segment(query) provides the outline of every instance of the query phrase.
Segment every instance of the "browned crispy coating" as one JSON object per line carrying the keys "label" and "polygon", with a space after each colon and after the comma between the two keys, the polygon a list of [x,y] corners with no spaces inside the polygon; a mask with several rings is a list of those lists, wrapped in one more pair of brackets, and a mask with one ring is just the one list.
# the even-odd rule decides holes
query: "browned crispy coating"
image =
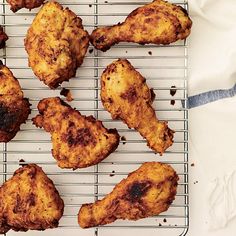
{"label": "browned crispy coating", "polygon": [[129,128],[135,128],[147,141],[149,146],[156,152],[162,154],[166,149],[172,145],[173,141],[173,131],[167,126],[167,122],[159,121],[156,116],[155,111],[152,107],[152,103],[154,99],[155,95],[151,89],[149,89],[146,83],[146,79],[137,71],[134,68],[127,60],[122,60],[120,59],[110,64],[103,73],[101,79],[101,99],[105,109],[111,113],[113,119],[120,119],[127,124]]}
{"label": "browned crispy coating", "polygon": [[16,133],[20,130],[20,125],[25,122],[28,117],[30,113],[30,104],[28,99],[24,98],[22,90],[18,81],[13,75],[11,71],[4,65],[0,65],[0,118],[1,116],[0,123],[0,142],[8,142],[15,137]]}
{"label": "browned crispy coating", "polygon": [[60,168],[72,168],[74,169],[87,167],[96,164],[100,162],[116,149],[119,143],[119,135],[116,129],[106,129],[100,121],[91,116],[86,117],[80,114],[80,112],[74,109],[57,97],[55,98],[47,98],[40,101],[38,105],[38,109],[40,114],[33,118],[33,123],[39,127],[43,127],[46,131],[51,133],[53,147],[52,154],[57,161]]}
{"label": "browned crispy coating", "polygon": [[46,175],[40,167],[34,164],[29,164],[16,170],[13,176],[0,187],[0,234],[6,233],[8,230],[12,229],[16,231],[39,230],[44,230],[50,228],[54,228],[58,226],[58,222],[63,215],[64,205],[63,201],[60,197],[52,181]]}
{"label": "browned crispy coating", "polygon": [[174,5],[162,0],[154,0],[153,2],[138,8],[129,14],[125,21],[116,25],[107,27],[103,27],[95,29],[90,36],[90,40],[93,45],[98,49],[104,51],[108,50],[112,46],[120,42],[132,42],[142,44],[147,44],[151,43],[156,44],[164,44],[164,45],[172,43],[178,40],[187,38],[190,33],[192,22],[188,15],[187,11],[180,6]]}
{"label": "browned crispy coating", "polygon": [[3,27],[0,26],[0,49],[4,48],[6,46],[6,42],[8,39],[8,38],[7,34],[3,31]]}
{"label": "browned crispy coating", "polygon": [[10,8],[13,12],[17,12],[19,10],[23,8],[26,8],[30,10],[34,8],[36,8],[42,5],[44,1],[45,0],[8,0],[6,1],[10,4],[11,8]]}
{"label": "browned crispy coating", "polygon": [[108,224],[113,222],[118,219],[136,220],[159,214],[167,210],[175,198],[177,186],[178,176],[172,167],[166,164],[155,162],[148,162],[143,164],[139,169],[129,174],[127,178],[122,180],[119,184],[116,185],[112,192],[107,195],[102,199],[90,204],[83,204],[78,214],[78,223],[83,228],[95,227],[95,226]]}
{"label": "browned crispy coating", "polygon": [[74,13],[67,8],[64,9],[58,2],[47,2],[41,9],[35,18],[31,26],[28,30],[25,42],[25,47],[29,57],[29,64],[36,76],[51,88],[57,88],[63,81],[67,81],[76,74],[76,70],[82,63],[88,47],[89,45],[89,37],[88,32],[83,29],[82,20]]}

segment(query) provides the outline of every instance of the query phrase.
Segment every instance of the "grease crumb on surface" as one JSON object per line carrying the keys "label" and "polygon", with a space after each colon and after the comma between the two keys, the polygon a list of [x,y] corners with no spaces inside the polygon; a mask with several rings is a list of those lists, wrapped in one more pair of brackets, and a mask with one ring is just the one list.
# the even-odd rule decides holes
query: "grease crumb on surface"
{"label": "grease crumb on surface", "polygon": [[159,226],[162,226],[161,222],[160,224],[159,222]]}
{"label": "grease crumb on surface", "polygon": [[165,224],[167,222],[166,218],[164,218],[163,221]]}
{"label": "grease crumb on surface", "polygon": [[90,50],[89,48],[89,53],[92,54],[93,52],[93,48],[91,48]]}
{"label": "grease crumb on surface", "polygon": [[175,105],[175,100],[171,100],[170,103],[171,105]]}
{"label": "grease crumb on surface", "polygon": [[128,53],[128,51],[125,51],[125,53]]}
{"label": "grease crumb on surface", "polygon": [[60,93],[60,95],[64,96],[65,98],[66,96],[66,100],[69,102],[73,100],[73,98],[70,90],[65,88],[63,88]]}
{"label": "grease crumb on surface", "polygon": [[115,171],[113,169],[112,174],[108,175],[111,177],[113,177],[115,174],[114,175]]}
{"label": "grease crumb on surface", "polygon": [[20,167],[21,166],[25,166],[26,164],[25,165],[25,160],[24,159],[20,159],[19,162]]}
{"label": "grease crumb on surface", "polygon": [[152,55],[152,51],[148,51],[148,54],[151,55]]}
{"label": "grease crumb on surface", "polygon": [[123,136],[121,138],[122,143],[125,144],[126,144],[126,138],[127,137]]}
{"label": "grease crumb on surface", "polygon": [[92,7],[92,4],[89,4],[89,7]]}
{"label": "grease crumb on surface", "polygon": [[176,91],[176,86],[171,86],[170,93],[171,96],[174,96],[176,94],[177,90]]}
{"label": "grease crumb on surface", "polygon": [[191,163],[191,166],[194,167],[196,165],[193,163]]}
{"label": "grease crumb on surface", "polygon": [[199,181],[195,181],[194,184],[197,184],[198,182]]}
{"label": "grease crumb on surface", "polygon": [[108,1],[104,1],[104,3],[108,3]]}

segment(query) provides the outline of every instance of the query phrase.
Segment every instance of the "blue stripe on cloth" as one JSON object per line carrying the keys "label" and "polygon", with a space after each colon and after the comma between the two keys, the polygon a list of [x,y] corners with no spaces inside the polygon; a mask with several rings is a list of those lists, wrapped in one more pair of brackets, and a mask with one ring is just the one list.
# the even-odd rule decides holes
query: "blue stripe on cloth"
{"label": "blue stripe on cloth", "polygon": [[[192,108],[196,107],[212,102],[222,99],[235,96],[236,94],[236,83],[231,89],[219,90],[215,90],[207,92],[192,96],[188,97],[187,104],[187,108]],[[182,106],[184,103],[183,102],[182,100]]]}

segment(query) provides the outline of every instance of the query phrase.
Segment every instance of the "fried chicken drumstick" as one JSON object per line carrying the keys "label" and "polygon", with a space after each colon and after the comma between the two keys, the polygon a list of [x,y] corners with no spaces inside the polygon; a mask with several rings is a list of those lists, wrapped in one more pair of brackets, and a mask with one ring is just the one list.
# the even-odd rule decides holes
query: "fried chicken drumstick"
{"label": "fried chicken drumstick", "polygon": [[31,9],[36,8],[42,5],[44,1],[45,0],[8,0],[6,1],[10,4],[11,8],[10,9],[14,12],[16,12],[21,9],[24,8],[31,10]]}
{"label": "fried chicken drumstick", "polygon": [[22,97],[24,96],[19,83],[17,79],[13,75],[11,71],[5,66],[4,66],[0,60],[0,142],[8,142],[15,137],[16,133],[20,130],[20,125],[25,122],[28,117],[30,113],[30,104],[27,98]]}
{"label": "fried chicken drumstick", "polygon": [[172,145],[173,141],[173,131],[169,129],[166,122],[159,121],[156,116],[155,111],[152,107],[152,103],[155,96],[153,92],[148,87],[146,83],[146,79],[138,72],[134,68],[127,60],[120,60],[115,61],[106,68],[101,77],[101,99],[105,109],[111,113],[113,119],[120,119],[127,124],[129,128],[135,128],[147,141],[149,146],[156,152],[162,154],[166,149]]}
{"label": "fried chicken drumstick", "polygon": [[136,220],[159,214],[167,210],[175,198],[177,186],[178,176],[171,166],[155,162],[148,162],[150,163],[145,163],[137,170],[129,174],[127,178],[122,180],[119,184],[117,184],[111,193],[107,195],[101,200],[99,200],[92,204],[83,204],[78,215],[78,223],[83,228],[95,227],[95,226],[108,224],[113,222],[118,219]]}
{"label": "fried chicken drumstick", "polygon": [[63,81],[67,81],[76,74],[76,70],[82,63],[88,47],[89,45],[89,37],[88,32],[83,29],[82,20],[74,13],[67,8],[64,9],[58,2],[48,2],[42,7],[28,30],[25,42],[25,47],[29,57],[29,64],[36,76],[51,88],[57,88]]}
{"label": "fried chicken drumstick", "polygon": [[82,168],[97,164],[107,157],[112,152],[116,149],[119,143],[119,135],[116,129],[106,129],[100,121],[91,116],[86,117],[80,114],[80,112],[74,109],[57,97],[55,98],[47,98],[40,101],[38,105],[38,109],[40,114],[33,118],[33,123],[38,127],[43,127],[46,131],[51,133],[53,147],[52,154],[57,161],[59,167],[64,168],[74,168],[72,169]]}
{"label": "fried chicken drumstick", "polygon": [[64,207],[64,203],[55,187],[53,183],[46,175],[40,167],[34,164],[29,164],[22,167],[15,171],[14,175],[0,187],[0,234],[3,234],[12,229],[16,231],[39,230],[44,230],[50,228],[54,228],[58,226],[58,222],[63,215]]}
{"label": "fried chicken drumstick", "polygon": [[142,44],[147,44],[151,43],[156,44],[169,44],[174,42],[180,40],[187,38],[190,33],[192,22],[188,15],[186,10],[181,7],[167,2],[162,0],[154,0],[153,2],[138,8],[128,15],[128,16],[124,22],[113,26],[105,27],[98,28],[93,31],[90,37],[90,40],[94,47],[102,51],[106,51],[112,46],[120,42],[132,42]]}

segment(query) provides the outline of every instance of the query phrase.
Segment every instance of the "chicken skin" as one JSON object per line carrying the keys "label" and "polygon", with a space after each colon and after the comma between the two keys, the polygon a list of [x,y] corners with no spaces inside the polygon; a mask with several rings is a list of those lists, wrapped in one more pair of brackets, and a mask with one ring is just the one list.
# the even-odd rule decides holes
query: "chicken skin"
{"label": "chicken skin", "polygon": [[29,64],[36,76],[48,86],[53,89],[58,87],[63,81],[67,81],[76,74],[76,70],[82,63],[88,47],[89,45],[89,37],[88,32],[83,29],[82,20],[74,13],[67,8],[64,9],[58,2],[47,2],[41,9],[35,18],[31,26],[28,30],[25,42],[25,47],[29,57]]}
{"label": "chicken skin", "polygon": [[101,77],[101,99],[105,109],[111,113],[113,119],[120,119],[127,124],[129,128],[134,128],[147,140],[148,146],[158,153],[163,154],[166,149],[172,145],[173,141],[173,131],[168,127],[166,121],[162,122],[157,119],[155,111],[152,107],[152,103],[155,97],[155,95],[151,89],[149,89],[146,83],[146,79],[138,72],[134,68],[127,60],[120,60],[115,61],[106,68]]}
{"label": "chicken skin", "polygon": [[58,222],[63,215],[64,207],[64,203],[55,187],[53,183],[46,175],[40,167],[34,164],[29,164],[16,170],[13,176],[0,187],[0,234],[3,234],[12,229],[16,231],[39,230],[44,230],[50,228],[54,228],[58,226]]}
{"label": "chicken skin", "polygon": [[97,120],[91,116],[86,117],[80,114],[80,112],[74,109],[57,97],[55,98],[47,98],[40,101],[38,105],[38,109],[40,114],[33,118],[33,123],[38,127],[43,127],[46,131],[51,133],[53,147],[52,154],[57,161],[60,168],[72,168],[74,169],[87,167],[96,164],[100,162],[116,149],[119,143],[119,133],[114,129],[106,129],[103,125],[101,121]]}
{"label": "chicken skin", "polygon": [[10,4],[11,8],[10,9],[14,12],[16,12],[21,9],[24,8],[31,10],[31,9],[36,8],[42,5],[44,1],[45,0],[8,0],[6,1]]}
{"label": "chicken skin", "polygon": [[129,174],[127,178],[122,180],[119,184],[117,184],[111,193],[107,195],[102,199],[90,204],[83,204],[78,215],[78,223],[83,228],[95,227],[95,226],[108,224],[113,222],[118,219],[136,220],[159,214],[167,210],[175,198],[177,186],[178,176],[171,166],[156,162],[148,162],[143,164],[139,169]]}
{"label": "chicken skin", "polygon": [[28,117],[30,113],[30,104],[28,99],[24,98],[20,85],[17,79],[13,75],[11,71],[5,66],[1,64],[0,67],[0,118],[1,116],[0,123],[0,142],[8,142],[15,137],[16,133],[20,130],[20,125],[25,122]]}
{"label": "chicken skin", "polygon": [[162,0],[154,0],[153,2],[138,8],[128,15],[128,16],[124,22],[113,26],[105,27],[98,28],[93,31],[90,37],[90,40],[94,47],[99,50],[104,51],[108,50],[112,46],[120,42],[132,42],[142,44],[149,44],[149,43],[166,45],[174,42],[180,40],[187,38],[190,33],[192,22],[188,15],[187,11],[181,7],[167,2]]}

